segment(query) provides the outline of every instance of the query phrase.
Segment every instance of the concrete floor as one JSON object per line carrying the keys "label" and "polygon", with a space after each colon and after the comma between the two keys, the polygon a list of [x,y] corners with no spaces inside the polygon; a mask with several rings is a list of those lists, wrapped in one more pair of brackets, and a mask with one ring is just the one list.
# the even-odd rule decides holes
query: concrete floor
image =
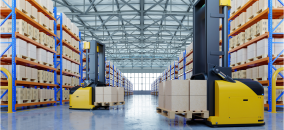
{"label": "concrete floor", "polygon": [[[158,104],[158,97],[150,95],[135,95],[126,97],[126,106],[113,107],[109,110],[68,110],[69,105],[67,104],[60,106],[48,106],[44,107],[32,108],[20,110],[16,113],[11,114],[7,114],[7,108],[1,108],[1,126],[0,130],[70,130],[117,130],[177,130],[200,130],[213,129],[201,123],[194,122],[186,123],[183,117],[176,116],[176,119],[170,120],[156,113],[156,107]],[[270,130],[283,130],[283,108],[277,108],[278,114],[273,114],[265,112],[265,119],[266,125],[262,126],[252,127],[222,127],[214,128],[214,130],[222,129],[223,130]]]}

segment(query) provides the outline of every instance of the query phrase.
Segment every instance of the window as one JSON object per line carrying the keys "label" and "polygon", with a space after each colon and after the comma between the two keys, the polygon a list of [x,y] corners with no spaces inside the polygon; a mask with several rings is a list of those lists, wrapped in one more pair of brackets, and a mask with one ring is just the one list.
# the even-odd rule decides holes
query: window
{"label": "window", "polygon": [[161,75],[161,73],[124,73],[124,74],[134,86],[133,87],[134,90],[139,91],[147,91],[151,90],[151,84],[156,80],[159,75]]}

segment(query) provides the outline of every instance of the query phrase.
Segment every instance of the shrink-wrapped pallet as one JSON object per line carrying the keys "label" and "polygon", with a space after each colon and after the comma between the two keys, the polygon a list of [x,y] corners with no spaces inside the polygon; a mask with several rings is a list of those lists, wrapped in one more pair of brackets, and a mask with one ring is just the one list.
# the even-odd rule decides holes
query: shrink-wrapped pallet
{"label": "shrink-wrapped pallet", "polygon": [[46,54],[46,50],[45,50],[41,48],[37,48],[37,60],[41,62],[46,62],[46,56],[47,58]]}
{"label": "shrink-wrapped pallet", "polygon": [[45,17],[46,17],[42,12],[38,12],[37,14],[38,22],[40,25],[46,26],[45,23],[46,23],[45,20],[46,20]]}
{"label": "shrink-wrapped pallet", "polygon": [[237,51],[237,63],[242,62],[247,60],[247,48],[243,48]]}
{"label": "shrink-wrapped pallet", "polygon": [[24,102],[21,100],[27,100],[27,88],[16,88],[16,100],[18,104],[22,104]]}
{"label": "shrink-wrapped pallet", "polygon": [[31,9],[32,13],[31,16],[37,23],[38,21],[38,9],[36,7],[32,6],[30,7],[32,7]]}
{"label": "shrink-wrapped pallet", "polygon": [[257,29],[256,33],[257,35],[261,35],[267,32],[268,32],[268,19],[263,19],[258,22],[257,23]]}
{"label": "shrink-wrapped pallet", "polygon": [[[268,57],[264,55],[268,55],[268,39],[266,38],[258,41],[256,47],[257,45],[257,57],[261,56]],[[272,54],[276,54],[274,52],[274,46],[272,49]],[[274,42],[274,39],[272,39],[272,42]]]}
{"label": "shrink-wrapped pallet", "polygon": [[39,29],[35,28],[33,28],[33,37],[32,35],[33,39],[34,40],[37,42],[39,41]]}
{"label": "shrink-wrapped pallet", "polygon": [[[258,3],[259,4],[258,7],[259,7],[257,11],[258,13],[259,11],[259,13],[264,11],[264,10],[268,9],[268,0],[259,0]],[[275,6],[276,8],[275,3],[279,1],[273,0],[272,1],[272,7],[275,8]]]}
{"label": "shrink-wrapped pallet", "polygon": [[252,75],[251,78],[254,79],[258,78],[259,74],[259,67],[253,67],[251,71],[252,71]]}
{"label": "shrink-wrapped pallet", "polygon": [[239,16],[239,24],[238,22],[239,26],[240,26],[244,25],[246,22],[246,12],[242,12]]}
{"label": "shrink-wrapped pallet", "polygon": [[53,11],[53,1],[51,0],[46,0],[46,7],[48,11],[52,13]]}
{"label": "shrink-wrapped pallet", "polygon": [[47,47],[48,43],[46,43],[46,40],[47,36],[44,32],[39,32],[39,43],[43,45],[46,45]]}
{"label": "shrink-wrapped pallet", "polygon": [[231,65],[238,63],[237,62],[237,52],[232,52],[231,55]]}
{"label": "shrink-wrapped pallet", "polygon": [[253,6],[249,6],[246,11],[246,21],[248,22],[251,18],[252,16],[253,18],[253,10],[252,12]]}
{"label": "shrink-wrapped pallet", "polygon": [[268,65],[261,65],[263,66],[259,66],[258,69],[258,74],[257,78],[264,78],[262,79],[267,80],[268,76]]}
{"label": "shrink-wrapped pallet", "polygon": [[247,42],[251,40],[251,27],[248,27],[245,31],[245,42]]}
{"label": "shrink-wrapped pallet", "polygon": [[256,57],[257,55],[257,45],[258,44],[254,43],[250,45],[248,45],[247,50],[247,59],[249,60]]}
{"label": "shrink-wrapped pallet", "polygon": [[33,26],[27,23],[27,34],[29,37],[29,38],[33,36],[34,28]]}
{"label": "shrink-wrapped pallet", "polygon": [[38,90],[36,89],[32,89],[32,96],[31,100],[36,100],[37,103],[38,101]]}
{"label": "shrink-wrapped pallet", "polygon": [[242,32],[238,34],[237,37],[237,44],[238,46],[244,44],[245,42],[245,32]]}
{"label": "shrink-wrapped pallet", "polygon": [[37,1],[39,5],[45,8],[47,4],[46,1],[47,0],[36,0],[36,3]]}
{"label": "shrink-wrapped pallet", "polygon": [[43,70],[37,70],[38,74],[38,81],[46,81],[46,73],[45,72],[47,71]]}
{"label": "shrink-wrapped pallet", "polygon": [[[26,78],[26,69],[25,68],[27,67],[20,65],[16,65],[16,79],[21,81]],[[8,70],[12,75],[12,65],[8,65]]]}
{"label": "shrink-wrapped pallet", "polygon": [[253,17],[257,16],[258,14],[259,6],[259,2],[257,0],[252,6],[252,13]]}
{"label": "shrink-wrapped pallet", "polygon": [[[25,67],[25,77],[31,79],[32,77],[32,73],[31,75],[32,70],[30,69],[33,69],[29,67]],[[21,71],[19,70],[18,70],[16,71]]]}
{"label": "shrink-wrapped pallet", "polygon": [[38,58],[36,57],[37,53],[36,54],[37,51],[36,46],[30,43],[27,43],[27,56],[30,58],[34,59]]}
{"label": "shrink-wrapped pallet", "polygon": [[27,1],[25,1],[25,11],[26,11],[28,15],[32,14],[31,4]]}
{"label": "shrink-wrapped pallet", "polygon": [[41,102],[45,101],[43,100],[46,99],[46,89],[38,89],[38,98],[40,101]]}
{"label": "shrink-wrapped pallet", "polygon": [[273,26],[272,24],[273,28],[272,26],[273,30],[275,28],[277,29],[275,29],[275,31],[273,32],[282,33],[284,32],[284,22],[281,23],[277,28],[276,27],[282,20],[283,19],[273,19]]}
{"label": "shrink-wrapped pallet", "polygon": [[251,32],[250,35],[251,33],[251,38],[254,39],[257,35],[257,24],[255,24],[251,26]]}
{"label": "shrink-wrapped pallet", "polygon": [[47,52],[47,61],[45,61],[49,64],[53,64],[53,53],[49,52]]}
{"label": "shrink-wrapped pallet", "polygon": [[[67,17],[64,13],[57,13],[57,16],[60,16],[62,14],[62,24],[63,26],[67,26]],[[60,20],[61,19],[57,20],[57,24],[60,24]]]}
{"label": "shrink-wrapped pallet", "polygon": [[30,81],[32,81],[37,82],[38,80],[38,70],[34,68],[31,68],[31,79],[34,79]]}

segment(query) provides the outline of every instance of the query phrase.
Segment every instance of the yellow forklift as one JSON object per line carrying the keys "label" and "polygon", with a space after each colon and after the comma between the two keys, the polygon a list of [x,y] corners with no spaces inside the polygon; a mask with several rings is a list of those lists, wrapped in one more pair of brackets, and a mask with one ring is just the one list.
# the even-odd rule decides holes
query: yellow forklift
{"label": "yellow forklift", "polygon": [[[204,121],[210,126],[245,126],[264,125],[264,98],[263,100],[264,88],[260,83],[249,79],[231,79],[232,69],[228,64],[228,10],[230,7],[230,0],[198,0],[194,5],[193,11],[194,17],[193,21],[194,29],[193,35],[194,39],[193,46],[193,74],[190,80],[207,80],[207,108],[209,111],[209,118]],[[219,19],[222,18],[222,51],[219,50]],[[222,55],[222,64],[220,67],[219,58]]]}
{"label": "yellow forklift", "polygon": [[70,100],[69,108],[72,109],[94,109],[95,107],[94,103],[95,101],[95,88],[98,87],[105,87],[105,58],[105,45],[97,41],[93,40],[89,42],[84,42],[84,48],[86,51],[86,79],[83,84],[82,86],[76,86],[70,89]]}

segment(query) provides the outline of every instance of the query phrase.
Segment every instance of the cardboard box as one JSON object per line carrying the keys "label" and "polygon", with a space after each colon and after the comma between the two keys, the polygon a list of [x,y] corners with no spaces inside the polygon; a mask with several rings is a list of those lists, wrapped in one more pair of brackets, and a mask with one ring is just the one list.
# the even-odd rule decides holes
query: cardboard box
{"label": "cardboard box", "polygon": [[187,96],[183,96],[167,95],[165,97],[165,109],[173,111],[188,111],[189,109],[189,98],[188,94]]}
{"label": "cardboard box", "polygon": [[253,67],[252,70],[252,77],[250,78],[254,79],[258,78],[259,74],[259,67]]}
{"label": "cardboard box", "polygon": [[252,76],[252,68],[248,68],[250,69],[246,69],[246,78],[249,79],[253,79]]}
{"label": "cardboard box", "polygon": [[95,97],[95,102],[104,102],[104,95],[102,94],[96,94]]}
{"label": "cardboard box", "polygon": [[[25,67],[25,77],[30,79],[31,77],[31,68],[29,67]],[[17,71],[19,71],[18,69]]]}
{"label": "cardboard box", "polygon": [[257,33],[257,24],[255,24],[251,26],[251,34],[250,32],[251,36],[252,39],[256,37]]}
{"label": "cardboard box", "polygon": [[207,80],[189,80],[190,86],[189,84],[189,88],[190,96],[197,95],[201,96],[199,95],[206,96],[207,94]]}
{"label": "cardboard box", "polygon": [[42,12],[38,12],[37,14],[38,22],[40,25],[45,25],[45,17],[46,17]]}
{"label": "cardboard box", "polygon": [[238,78],[241,79],[246,79],[246,70],[242,70],[238,71]]}
{"label": "cardboard box", "polygon": [[247,48],[243,48],[237,51],[237,63],[242,62],[247,60]]}
{"label": "cardboard box", "polygon": [[248,45],[247,50],[247,59],[251,59],[256,57],[257,55],[257,46],[256,45],[258,44],[254,43],[250,45]]}
{"label": "cardboard box", "polygon": [[[117,100],[118,96],[114,94],[104,94],[103,100],[105,101],[103,102],[118,102],[118,98]],[[107,88],[116,88],[114,87],[104,87]]]}
{"label": "cardboard box", "polygon": [[104,88],[106,87],[96,87],[95,90],[95,94],[98,95],[103,95],[104,93]]}
{"label": "cardboard box", "polygon": [[252,37],[251,36],[251,27],[250,27],[246,29],[245,32],[245,42],[246,42],[250,41]]}
{"label": "cardboard box", "polygon": [[31,25],[27,23],[27,35],[29,36],[33,36],[33,33],[34,29],[32,28],[35,28]]}
{"label": "cardboard box", "polygon": [[[25,1],[25,9],[28,15],[29,17],[31,13],[32,15],[31,4],[27,1]],[[17,3],[17,2],[16,1],[16,3]]]}
{"label": "cardboard box", "polygon": [[258,22],[257,23],[257,29],[256,32],[257,30],[256,34],[259,35],[266,34],[264,33],[268,32],[268,19],[263,19]]}
{"label": "cardboard box", "polygon": [[189,110],[194,111],[207,110],[207,96],[192,96],[188,97],[190,98]]}
{"label": "cardboard box", "polygon": [[105,87],[104,90],[104,95],[118,95],[117,88],[115,87]]}
{"label": "cardboard box", "polygon": [[258,13],[257,13],[259,10],[259,2],[257,0],[252,6],[252,15],[254,15],[254,17],[258,15]]}
{"label": "cardboard box", "polygon": [[24,100],[28,100],[27,95],[27,88],[16,88],[16,101]]}
{"label": "cardboard box", "polygon": [[38,79],[38,70],[37,69],[31,68],[31,79]]}
{"label": "cardboard box", "polygon": [[[259,40],[257,43],[257,56],[265,55],[266,54],[267,56],[268,52],[268,40],[266,37],[265,39]],[[274,51],[275,50],[273,46],[272,50],[272,54],[275,54]],[[272,42],[274,42],[274,39],[272,39]]]}
{"label": "cardboard box", "polygon": [[117,87],[118,95],[124,95],[124,88],[122,87]]}
{"label": "cardboard box", "polygon": [[161,108],[165,108],[165,96],[164,95],[160,95],[159,93],[158,100],[159,101],[158,104],[160,105],[157,105]]}
{"label": "cardboard box", "polygon": [[124,100],[124,95],[120,95],[122,94],[118,95],[118,102],[123,102]]}
{"label": "cardboard box", "polygon": [[173,95],[189,95],[189,81],[187,80],[168,80],[170,81],[166,81],[165,84],[165,91],[164,91],[166,96]]}
{"label": "cardboard box", "polygon": [[[46,89],[38,89],[38,99],[46,99]],[[58,90],[58,92],[59,92],[59,91]]]}
{"label": "cardboard box", "polygon": [[166,86],[165,82],[161,82],[163,83],[158,83],[159,89],[159,95],[163,95],[164,97],[165,93],[165,84]]}
{"label": "cardboard box", "polygon": [[[38,74],[38,80],[41,81],[45,81],[46,78],[45,75],[46,77],[45,70],[37,70]],[[60,78],[59,79],[60,81]]]}

